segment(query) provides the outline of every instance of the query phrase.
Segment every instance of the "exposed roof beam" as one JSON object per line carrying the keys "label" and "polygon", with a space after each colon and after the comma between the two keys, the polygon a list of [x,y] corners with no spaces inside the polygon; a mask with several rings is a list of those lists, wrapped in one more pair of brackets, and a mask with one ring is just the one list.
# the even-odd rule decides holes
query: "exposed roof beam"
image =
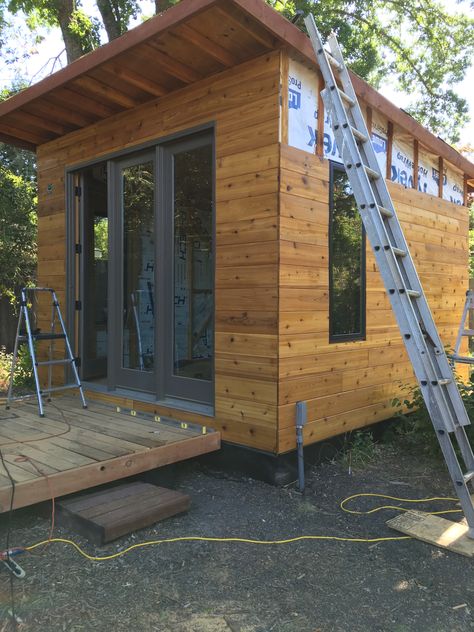
{"label": "exposed roof beam", "polygon": [[221,46],[204,35],[200,33],[187,24],[184,24],[178,27],[178,31],[190,42],[200,48],[224,66],[231,67],[239,61],[231,53]]}

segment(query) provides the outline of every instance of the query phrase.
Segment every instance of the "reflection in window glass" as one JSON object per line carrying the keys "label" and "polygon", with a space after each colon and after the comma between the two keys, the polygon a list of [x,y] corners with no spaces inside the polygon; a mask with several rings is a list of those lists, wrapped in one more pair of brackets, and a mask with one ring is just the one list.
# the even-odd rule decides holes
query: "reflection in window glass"
{"label": "reflection in window glass", "polygon": [[154,165],[152,161],[148,161],[122,169],[123,249],[123,338],[122,367],[144,371],[154,371],[154,275],[155,257],[154,234]]}
{"label": "reflection in window glass", "polygon": [[174,260],[173,365],[174,375],[184,377],[205,380],[212,380],[213,338],[214,334],[213,311],[214,302],[213,289],[212,199],[213,193],[212,144],[173,154],[174,216]]}
{"label": "reflection in window glass", "polygon": [[329,270],[330,292],[330,339],[360,339],[365,337],[365,234],[352,190],[344,168],[331,162],[331,174],[332,190],[330,194],[330,253]]}

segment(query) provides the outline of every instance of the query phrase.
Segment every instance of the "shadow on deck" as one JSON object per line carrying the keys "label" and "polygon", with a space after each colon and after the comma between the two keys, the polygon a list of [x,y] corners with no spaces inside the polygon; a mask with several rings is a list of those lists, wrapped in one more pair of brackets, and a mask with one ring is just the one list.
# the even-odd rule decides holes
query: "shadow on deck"
{"label": "shadow on deck", "polygon": [[[19,508],[127,477],[216,450],[220,448],[220,433],[189,424],[181,424],[147,415],[122,410],[118,412],[115,407],[88,401],[88,410],[82,409],[77,398],[59,397],[46,405],[44,418],[39,418],[35,399],[14,403],[10,410],[0,409],[0,446],[6,466],[15,483],[13,508]],[[12,486],[5,469],[0,464],[0,513],[10,509]]]}

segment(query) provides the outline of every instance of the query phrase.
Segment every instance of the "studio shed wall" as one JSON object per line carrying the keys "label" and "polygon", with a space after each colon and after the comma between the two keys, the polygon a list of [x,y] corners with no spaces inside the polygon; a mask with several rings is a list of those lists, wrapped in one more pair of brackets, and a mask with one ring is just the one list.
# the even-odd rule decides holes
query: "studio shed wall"
{"label": "studio shed wall", "polygon": [[[366,253],[366,340],[329,344],[328,232],[329,222],[329,159],[341,162],[326,117],[324,123],[324,159],[314,155],[318,117],[316,109],[317,77],[315,71],[294,60],[289,60],[288,130],[282,127],[285,142],[281,148],[280,217],[279,334],[279,376],[278,451],[284,452],[295,448],[295,402],[305,400],[308,405],[308,423],[305,429],[305,443],[311,443],[391,417],[395,411],[392,401],[414,383],[414,376],[369,244]],[[389,188],[443,342],[452,346],[458,329],[468,283],[468,209],[459,205],[460,197],[448,201],[437,197],[438,187],[433,158],[420,152],[420,168],[426,170],[420,177],[420,191],[389,181]],[[395,128],[392,163],[394,179],[400,181],[400,171],[410,167],[412,142]],[[377,157],[384,172],[386,164],[387,122],[381,113],[373,111],[372,128],[378,144]],[[452,192],[459,189],[460,174],[448,166],[448,185],[442,190]],[[306,122],[297,116],[298,105],[306,111]],[[426,194],[422,190],[433,190],[435,195]]]}
{"label": "studio shed wall", "polygon": [[[280,52],[274,52],[199,82],[172,94],[39,147],[38,152],[39,204],[39,282],[58,289],[61,302],[65,306],[66,268],[66,230],[65,169],[152,140],[207,123],[214,123],[216,146],[216,251],[215,416],[210,418],[156,405],[127,400],[127,405],[184,420],[196,421],[222,430],[222,439],[274,452],[277,445],[277,390],[278,332],[277,327],[278,273],[278,183],[280,92]],[[108,394],[103,399],[119,402]]]}

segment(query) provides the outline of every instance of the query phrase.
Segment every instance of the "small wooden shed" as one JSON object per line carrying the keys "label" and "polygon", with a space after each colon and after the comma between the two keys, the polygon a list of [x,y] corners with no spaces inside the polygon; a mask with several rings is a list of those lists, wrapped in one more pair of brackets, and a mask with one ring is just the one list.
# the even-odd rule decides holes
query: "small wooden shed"
{"label": "small wooden shed", "polygon": [[[412,370],[357,214],[319,93],[321,80],[308,37],[261,0],[183,0],[179,4],[0,104],[0,140],[37,151],[39,191],[38,282],[58,290],[88,396],[219,429],[225,441],[278,455],[295,449],[295,403],[302,400],[308,403],[307,445],[391,417],[393,399],[404,385],[414,383]],[[474,165],[355,75],[353,79],[379,157],[445,345],[453,345],[468,282],[468,191],[474,179]],[[47,327],[47,311],[41,315]]]}

